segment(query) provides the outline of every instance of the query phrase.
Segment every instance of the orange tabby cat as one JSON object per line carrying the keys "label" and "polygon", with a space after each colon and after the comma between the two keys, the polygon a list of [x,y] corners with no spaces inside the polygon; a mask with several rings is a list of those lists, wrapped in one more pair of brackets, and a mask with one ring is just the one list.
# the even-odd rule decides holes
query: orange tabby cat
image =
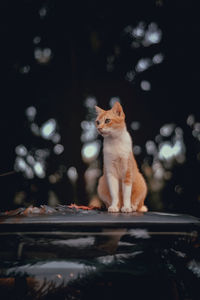
{"label": "orange tabby cat", "polygon": [[125,115],[119,102],[116,102],[110,110],[106,111],[96,106],[97,117],[96,122],[97,131],[104,137],[103,151],[104,159],[104,172],[102,177],[100,177],[97,190],[100,198],[104,203],[108,209],[109,212],[117,212],[120,210],[126,213],[134,211],[147,212],[147,207],[143,204],[147,193],[147,187],[144,179],[141,173],[139,172],[136,161],[133,154],[131,138],[126,128],[125,119]]}

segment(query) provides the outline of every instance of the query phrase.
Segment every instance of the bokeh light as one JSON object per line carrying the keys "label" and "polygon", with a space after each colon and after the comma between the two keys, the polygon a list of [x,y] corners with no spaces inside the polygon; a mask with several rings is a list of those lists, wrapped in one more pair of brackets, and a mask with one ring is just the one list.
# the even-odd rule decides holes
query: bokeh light
{"label": "bokeh light", "polygon": [[52,50],[49,48],[43,48],[43,49],[38,47],[36,48],[35,48],[34,52],[34,56],[37,62],[41,64],[45,64],[49,63],[50,59],[51,61],[52,55]]}
{"label": "bokeh light", "polygon": [[157,53],[159,54],[154,55],[152,59],[152,61],[154,64],[158,64],[162,63],[164,59],[164,55],[161,53]]}
{"label": "bokeh light", "polygon": [[60,144],[58,144],[54,146],[53,150],[56,155],[58,155],[62,154],[64,150],[64,146]]}
{"label": "bokeh light", "polygon": [[30,65],[24,65],[26,66],[22,66],[19,70],[20,73],[23,74],[28,74],[31,68],[30,69]]}
{"label": "bokeh light", "polygon": [[45,174],[46,176],[44,166],[41,162],[36,162],[33,167],[35,174],[40,178],[45,178]]}
{"label": "bokeh light", "polygon": [[74,182],[76,182],[78,178],[78,174],[77,169],[73,166],[71,167],[67,170],[67,175],[71,181],[72,182],[76,183]]}
{"label": "bokeh light", "polygon": [[120,98],[118,97],[112,97],[109,102],[110,107],[114,107],[112,106],[117,102],[121,103]]}
{"label": "bokeh light", "polygon": [[28,107],[25,111],[25,113],[29,121],[32,121],[30,122],[34,121],[35,117],[36,117],[37,111],[35,107],[33,106]]}
{"label": "bokeh light", "polygon": [[93,142],[84,144],[81,152],[82,153],[82,157],[85,162],[90,162],[94,160],[98,157],[100,149],[100,143],[99,141],[95,141]]}
{"label": "bokeh light", "polygon": [[130,126],[132,130],[135,130],[133,131],[139,130],[141,125],[139,121],[133,121]]}
{"label": "bokeh light", "polygon": [[56,121],[55,119],[51,119],[47,121],[41,126],[40,132],[42,137],[46,139],[51,139],[55,132],[56,128]]}
{"label": "bokeh light", "polygon": [[166,124],[160,128],[160,134],[165,137],[167,137],[171,135],[175,127],[175,125],[173,124]]}
{"label": "bokeh light", "polygon": [[87,121],[85,120],[81,122],[81,127],[83,130],[83,131],[81,135],[81,140],[83,143],[96,139],[98,134],[96,128],[94,121]]}
{"label": "bokeh light", "polygon": [[25,146],[23,145],[18,145],[15,149],[16,154],[19,156],[26,156],[27,154],[27,150]]}
{"label": "bokeh light", "polygon": [[138,62],[135,68],[137,72],[142,72],[149,68],[151,65],[151,60],[148,58],[141,58]]}
{"label": "bokeh light", "polygon": [[150,91],[151,89],[151,83],[150,82],[146,80],[142,80],[141,83],[141,89],[145,91]]}
{"label": "bokeh light", "polygon": [[37,45],[38,44],[41,42],[41,37],[39,36],[35,36],[33,39],[33,43]]}

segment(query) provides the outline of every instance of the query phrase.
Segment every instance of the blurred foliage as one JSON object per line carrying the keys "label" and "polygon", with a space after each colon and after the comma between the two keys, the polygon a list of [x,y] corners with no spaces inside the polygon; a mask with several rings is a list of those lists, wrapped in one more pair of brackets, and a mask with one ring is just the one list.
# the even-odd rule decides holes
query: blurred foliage
{"label": "blurred foliage", "polygon": [[93,122],[95,117],[93,107],[96,104],[106,109],[117,99],[122,103],[126,115],[127,127],[133,138],[134,151],[140,167],[146,178],[149,189],[147,203],[150,209],[189,213],[200,216],[199,166],[200,156],[200,133],[198,103],[199,88],[198,84],[199,72],[197,65],[199,60],[197,40],[200,28],[196,16],[197,10],[194,4],[183,1],[170,2],[164,1],[126,1],[122,3],[101,1],[70,2],[50,0],[42,1],[25,0],[20,2],[4,1],[0,3],[2,14],[0,31],[2,40],[1,54],[3,78],[0,93],[1,98],[0,123],[2,135],[1,152],[1,175],[14,169],[17,173],[0,177],[0,185],[2,193],[0,208],[5,209],[21,206],[47,204],[54,205],[74,202],[78,204],[87,204],[90,197],[95,197],[97,180],[101,173],[102,166],[101,139],[97,136]]}

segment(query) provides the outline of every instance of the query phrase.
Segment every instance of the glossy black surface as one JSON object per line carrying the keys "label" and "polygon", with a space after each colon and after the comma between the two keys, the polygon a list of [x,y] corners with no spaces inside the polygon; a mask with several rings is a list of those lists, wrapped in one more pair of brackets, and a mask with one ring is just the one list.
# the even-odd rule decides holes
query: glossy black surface
{"label": "glossy black surface", "polygon": [[145,299],[149,296],[153,299],[198,299],[198,292],[200,272],[199,227],[200,223],[197,218],[186,215],[163,214],[155,212],[149,212],[144,214],[110,214],[106,212],[71,210],[50,215],[20,216],[1,218],[0,229],[0,287],[1,299],[118,299]]}

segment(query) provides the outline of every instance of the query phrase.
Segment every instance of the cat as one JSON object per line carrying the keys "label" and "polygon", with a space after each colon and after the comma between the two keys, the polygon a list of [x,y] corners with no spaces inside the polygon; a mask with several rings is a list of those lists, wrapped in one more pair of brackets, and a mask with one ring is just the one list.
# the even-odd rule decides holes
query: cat
{"label": "cat", "polygon": [[143,176],[138,169],[137,163],[132,150],[132,141],[130,135],[127,130],[125,122],[125,116],[121,104],[116,101],[111,109],[106,111],[97,106],[95,106],[97,117],[95,122],[98,133],[104,137],[103,146],[103,160],[104,162],[103,175],[99,178],[97,190],[99,198],[102,200],[109,212],[119,212],[128,213],[134,211],[143,212],[147,212],[148,210],[144,203],[147,193],[147,186]]}

